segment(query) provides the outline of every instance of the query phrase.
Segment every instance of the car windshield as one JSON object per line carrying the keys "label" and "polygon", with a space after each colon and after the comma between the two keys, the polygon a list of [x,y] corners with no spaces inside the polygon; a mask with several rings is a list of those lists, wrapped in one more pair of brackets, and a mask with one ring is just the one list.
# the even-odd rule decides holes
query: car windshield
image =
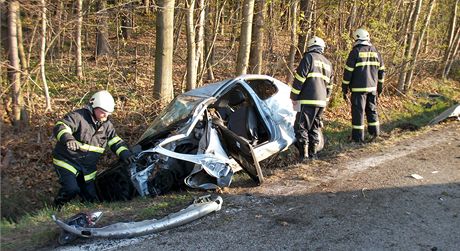
{"label": "car windshield", "polygon": [[206,97],[202,97],[186,95],[179,95],[156,117],[152,124],[144,133],[140,138],[138,142],[140,142],[149,137],[156,134],[161,131],[167,129],[171,129],[170,127],[175,124],[186,119],[187,118],[192,115],[195,109]]}

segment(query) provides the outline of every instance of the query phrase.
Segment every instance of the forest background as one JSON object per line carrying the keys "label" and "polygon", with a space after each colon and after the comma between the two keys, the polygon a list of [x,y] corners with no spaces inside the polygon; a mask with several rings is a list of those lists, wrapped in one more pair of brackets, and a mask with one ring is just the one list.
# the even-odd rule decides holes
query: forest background
{"label": "forest background", "polygon": [[[460,34],[458,11],[460,0],[356,0],[334,1],[306,0],[145,0],[141,1],[115,0],[0,0],[1,14],[1,42],[0,55],[1,97],[0,110],[2,118],[0,123],[1,139],[1,218],[16,221],[23,215],[50,205],[59,185],[51,164],[51,152],[54,144],[52,129],[56,121],[70,111],[84,105],[95,91],[106,89],[114,95],[117,104],[113,119],[119,135],[133,144],[155,117],[175,95],[202,85],[248,73],[267,74],[290,84],[296,67],[306,49],[306,41],[314,35],[324,38],[327,46],[325,53],[334,66],[334,93],[325,117],[326,121],[336,121],[333,128],[326,127],[326,135],[330,137],[330,145],[340,147],[347,144],[350,125],[349,108],[341,98],[340,89],[344,63],[354,41],[351,37],[353,30],[363,27],[370,32],[371,41],[383,55],[386,71],[384,92],[379,101],[380,116],[387,131],[398,126],[396,122],[407,120],[404,114],[422,112],[429,115],[423,122],[450,105],[459,102],[460,80],[459,50]],[[114,159],[114,155],[106,155],[99,168]],[[336,131],[343,132],[336,138],[330,135]],[[435,103],[431,102],[433,96],[442,98]]]}

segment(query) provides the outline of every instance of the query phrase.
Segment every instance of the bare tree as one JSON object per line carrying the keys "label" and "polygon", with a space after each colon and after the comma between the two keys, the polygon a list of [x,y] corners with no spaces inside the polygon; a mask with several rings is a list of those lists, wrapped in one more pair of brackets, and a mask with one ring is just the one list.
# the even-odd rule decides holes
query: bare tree
{"label": "bare tree", "polygon": [[413,54],[413,59],[410,64],[409,69],[409,70],[406,75],[405,84],[407,90],[409,90],[411,86],[412,82],[412,78],[414,73],[414,69],[416,64],[418,55],[423,39],[428,28],[430,22],[431,14],[435,4],[435,0],[430,0],[429,4],[428,5],[428,9],[423,25],[421,26],[419,38],[418,36],[417,40]]}
{"label": "bare tree", "polygon": [[108,24],[107,20],[108,18],[107,9],[107,4],[106,0],[98,0],[97,5],[96,3],[97,15],[97,21],[96,44],[96,57],[101,55],[105,55],[110,53],[110,48],[108,40]]}
{"label": "bare tree", "polygon": [[156,26],[156,40],[155,63],[155,74],[154,93],[154,97],[162,101],[160,103],[166,104],[173,99],[173,83],[172,78],[173,56],[173,38],[174,16],[174,0],[159,0],[158,4]]}
{"label": "bare tree", "polygon": [[350,34],[351,34],[353,28],[355,27],[356,19],[357,13],[356,15],[357,9],[357,0],[353,0],[352,5],[350,9],[350,14],[347,20],[347,29]]}
{"label": "bare tree", "polygon": [[460,28],[457,28],[457,31],[455,32],[455,36],[454,36],[452,49],[449,54],[448,59],[446,63],[445,68],[443,72],[443,78],[447,78],[451,69],[452,64],[455,58],[457,57],[460,45]]}
{"label": "bare tree", "polygon": [[306,44],[309,33],[311,29],[311,24],[312,12],[310,8],[311,8],[311,1],[309,0],[300,0],[299,13],[300,11],[299,18],[299,31],[298,40],[299,54],[302,54],[306,49]]}
{"label": "bare tree", "polygon": [[249,57],[251,45],[251,39],[252,27],[254,7],[254,0],[244,0],[243,13],[243,18],[239,43],[238,59],[237,60],[236,75],[246,74],[248,66],[249,61]]}
{"label": "bare tree", "polygon": [[297,29],[297,0],[292,0],[291,3],[291,9],[290,7],[291,15],[291,42],[289,54],[288,65],[287,80],[288,84],[293,82],[293,78],[294,64],[297,46],[296,41],[297,43],[297,33],[296,35]]}
{"label": "bare tree", "polygon": [[249,64],[250,68],[250,72],[256,74],[261,74],[262,72],[263,53],[264,31],[264,23],[266,8],[266,4],[265,0],[256,0],[255,4],[255,8],[254,21],[253,23],[250,55]]}
{"label": "bare tree", "polygon": [[[198,0],[198,8],[199,12],[197,25],[196,30],[197,28],[196,39],[196,58],[197,72],[201,72],[204,67],[204,40],[205,18],[206,20],[205,11],[205,1],[203,0]],[[200,73],[197,77],[197,84],[200,85],[202,81],[202,76]]]}
{"label": "bare tree", "polygon": [[148,15],[150,15],[150,0],[143,0],[145,9],[145,13]]}
{"label": "bare tree", "polygon": [[82,28],[83,21],[82,4],[83,0],[77,0],[77,10],[76,10],[78,18],[77,19],[76,41],[76,74],[79,79],[83,78],[82,61],[82,42],[81,44]]}
{"label": "bare tree", "polygon": [[122,38],[126,40],[130,38],[133,25],[133,21],[131,13],[132,13],[132,5],[133,4],[129,3],[122,9],[121,18],[121,30]]}
{"label": "bare tree", "polygon": [[267,5],[265,0],[256,0],[254,8],[254,22],[252,25],[252,37],[251,50],[249,60],[249,72],[256,74],[262,74],[262,60],[263,60],[262,56],[264,48],[263,46],[264,42],[264,23],[266,7]]}
{"label": "bare tree", "polygon": [[42,31],[41,38],[40,62],[40,64],[41,81],[43,83],[45,95],[46,105],[45,111],[50,111],[52,110],[51,106],[51,102],[49,92],[45,71],[45,64],[46,48],[46,44],[47,16],[47,8],[45,0],[41,0],[42,17],[41,30]]}
{"label": "bare tree", "polygon": [[443,60],[444,64],[442,74],[442,78],[446,78],[448,74],[448,72],[450,57],[454,55],[453,52],[456,46],[454,42],[455,38],[456,28],[458,31],[457,24],[458,15],[457,14],[458,10],[458,6],[459,0],[455,0],[454,5],[452,9],[452,14],[450,23],[451,23],[446,44],[447,44]]}
{"label": "bare tree", "polygon": [[12,87],[11,98],[12,96],[12,121],[14,126],[16,130],[21,130],[24,123],[24,115],[23,117],[24,104],[22,94],[20,79],[20,63],[18,53],[17,28],[17,22],[19,10],[20,6],[18,1],[9,1],[8,12],[8,30],[9,60],[8,71],[9,81]]}
{"label": "bare tree", "polygon": [[404,62],[401,68],[399,81],[398,86],[398,90],[403,93],[406,92],[405,79],[406,73],[408,69],[407,62],[411,61],[412,53],[412,46],[414,38],[416,27],[416,26],[420,12],[421,7],[423,0],[417,0],[417,2],[414,6],[413,15],[412,13],[411,21],[410,30],[407,42],[405,49],[404,58]]}
{"label": "bare tree", "polygon": [[194,23],[194,12],[195,0],[186,0],[186,20],[187,42],[187,68],[186,89],[189,90],[194,89],[196,86],[197,71],[196,56],[195,28]]}
{"label": "bare tree", "polygon": [[29,62],[27,59],[25,52],[24,46],[24,42],[22,28],[22,23],[20,15],[18,15],[17,22],[17,29],[18,45],[18,49],[21,66],[20,65],[21,71],[21,76],[22,74],[21,80],[24,84],[22,85],[26,85],[28,83],[29,69]]}

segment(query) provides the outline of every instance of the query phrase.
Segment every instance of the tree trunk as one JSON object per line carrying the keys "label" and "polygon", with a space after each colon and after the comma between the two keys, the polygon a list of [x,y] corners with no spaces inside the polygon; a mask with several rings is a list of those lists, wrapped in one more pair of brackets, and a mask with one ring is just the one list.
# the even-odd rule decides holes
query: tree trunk
{"label": "tree trunk", "polygon": [[311,16],[312,12],[310,8],[311,6],[311,1],[309,0],[300,0],[300,5],[299,26],[299,33],[298,38],[299,56],[303,56],[302,55],[305,51],[309,33],[311,29]]}
{"label": "tree trunk", "polygon": [[78,17],[77,21],[76,40],[76,74],[79,79],[83,79],[82,62],[82,45],[81,41],[82,29],[83,20],[82,7],[82,1],[84,0],[77,0],[77,13]]}
{"label": "tree trunk", "polygon": [[[212,39],[217,32],[218,26],[215,25],[219,22],[218,17],[220,16],[216,12],[218,7],[218,3],[216,1],[216,6],[214,7],[210,4],[207,5],[205,9],[205,16],[208,16],[205,26],[204,44],[204,48],[206,56],[204,60],[206,65],[207,76],[207,80],[214,80],[214,75],[212,67],[214,58],[213,39]],[[212,19],[212,14],[214,16]]]}
{"label": "tree trunk", "polygon": [[144,0],[145,13],[148,15],[150,15],[150,0]]}
{"label": "tree trunk", "polygon": [[12,90],[11,94],[12,100],[12,122],[16,130],[20,131],[22,128],[24,120],[22,113],[24,109],[24,105],[23,100],[20,79],[20,63],[18,53],[17,27],[17,23],[19,8],[19,1],[10,1],[9,5],[8,22],[8,34],[9,38],[8,42],[9,48],[9,58],[8,73],[10,85],[12,86]]}
{"label": "tree trunk", "polygon": [[107,7],[107,1],[105,0],[98,0],[97,4],[96,5],[97,13],[96,11],[97,17],[97,21],[96,44],[96,57],[98,56],[105,55],[110,53],[110,48],[108,40],[108,24],[107,19],[108,19],[106,7]]}
{"label": "tree trunk", "polygon": [[357,9],[357,0],[353,0],[352,5],[350,10],[350,14],[348,19],[347,22],[347,29],[350,35],[352,33],[355,26],[355,21]]}
{"label": "tree trunk", "polygon": [[443,74],[443,78],[447,78],[449,74],[452,64],[458,53],[459,48],[460,44],[460,28],[457,28],[457,30],[453,40],[453,44],[452,49],[449,56],[448,55],[448,60],[446,63],[445,70],[444,68]]}
{"label": "tree trunk", "polygon": [[[21,74],[21,80],[24,84],[24,86],[27,85],[28,81],[29,69],[29,62],[27,59],[24,47],[24,42],[22,28],[22,23],[20,15],[18,15],[17,22],[17,29],[18,45],[18,49],[20,61],[21,64],[20,67],[22,69]],[[17,12],[20,13],[20,11]]]}
{"label": "tree trunk", "polygon": [[416,27],[416,26],[420,12],[421,7],[423,0],[417,0],[417,2],[414,6],[414,10],[411,19],[410,31],[406,46],[403,60],[404,60],[403,64],[401,68],[399,81],[398,86],[398,90],[403,93],[407,92],[406,91],[405,80],[406,73],[408,69],[408,65],[407,65],[412,59],[411,60],[412,54],[412,46],[414,38]]}
{"label": "tree trunk", "polygon": [[41,0],[42,13],[42,21],[41,25],[42,27],[41,40],[40,61],[40,68],[41,78],[44,88],[45,95],[46,105],[45,111],[50,111],[52,110],[51,106],[51,102],[49,92],[48,86],[45,73],[45,67],[46,45],[46,39],[47,17],[47,8],[45,0]]}
{"label": "tree trunk", "polygon": [[297,27],[297,0],[292,0],[291,3],[291,36],[291,42],[289,56],[288,62],[287,83],[291,83],[293,82],[293,78],[294,64],[296,52],[297,44],[296,46],[297,38],[297,33],[296,35]]}
{"label": "tree trunk", "polygon": [[450,59],[450,56],[453,55],[452,52],[454,49],[456,45],[453,43],[455,39],[454,39],[456,31],[456,27],[458,6],[459,0],[456,0],[452,10],[451,23],[446,44],[447,44],[446,50],[445,50],[443,59],[444,65],[442,73],[442,78],[446,78],[447,76],[447,70]]}
{"label": "tree trunk", "polygon": [[423,25],[420,30],[420,34],[417,40],[414,50],[413,56],[413,60],[411,61],[408,73],[406,74],[405,85],[407,90],[411,90],[410,89],[412,83],[412,79],[417,60],[418,54],[427,29],[429,25],[432,11],[434,7],[435,3],[436,0],[430,0],[430,1],[428,5],[428,11],[425,18]]}
{"label": "tree trunk", "polygon": [[[199,0],[198,2],[199,16],[197,25],[196,44],[196,59],[195,59],[197,67],[197,73],[202,71],[204,67],[204,40],[205,16],[205,8],[206,8],[204,0]],[[202,81],[202,74],[197,75],[197,85],[201,85]]]}
{"label": "tree trunk", "polygon": [[237,60],[236,75],[246,74],[248,66],[251,43],[252,24],[253,20],[254,4],[254,0],[244,0],[243,13],[243,18],[239,43],[238,59]]}
{"label": "tree trunk", "polygon": [[194,12],[195,0],[186,0],[186,20],[187,42],[187,68],[186,89],[187,91],[195,88],[196,86],[197,71],[196,58],[196,50],[195,35],[194,16]]}
{"label": "tree trunk", "polygon": [[125,6],[122,11],[121,26],[121,32],[123,39],[127,40],[130,38],[131,32],[133,25],[133,21],[131,15],[131,4],[129,4]]}
{"label": "tree trunk", "polygon": [[159,99],[161,104],[168,104],[173,98],[173,83],[172,79],[173,57],[173,40],[174,18],[174,8],[175,0],[159,0],[158,4],[156,26],[156,41],[155,64],[154,98]]}
{"label": "tree trunk", "polygon": [[249,67],[250,65],[250,72],[256,74],[261,74],[262,72],[263,53],[264,29],[264,18],[266,9],[266,5],[265,0],[256,0],[255,5],[255,13],[254,17],[255,19],[253,24],[252,33],[252,41],[251,45]]}

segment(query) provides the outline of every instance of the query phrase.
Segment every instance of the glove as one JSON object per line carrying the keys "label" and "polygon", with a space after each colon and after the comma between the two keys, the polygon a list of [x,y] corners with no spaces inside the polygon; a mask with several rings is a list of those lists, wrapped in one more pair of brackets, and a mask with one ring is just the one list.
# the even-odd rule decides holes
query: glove
{"label": "glove", "polygon": [[136,160],[135,156],[132,154],[128,156],[123,159],[123,163],[124,162],[129,166],[135,162]]}
{"label": "glove", "polygon": [[346,101],[344,102],[349,102],[349,99],[346,93],[343,93],[343,99]]}
{"label": "glove", "polygon": [[66,142],[66,144],[67,148],[72,151],[76,151],[76,150],[80,149],[80,143],[77,141],[73,139]]}

